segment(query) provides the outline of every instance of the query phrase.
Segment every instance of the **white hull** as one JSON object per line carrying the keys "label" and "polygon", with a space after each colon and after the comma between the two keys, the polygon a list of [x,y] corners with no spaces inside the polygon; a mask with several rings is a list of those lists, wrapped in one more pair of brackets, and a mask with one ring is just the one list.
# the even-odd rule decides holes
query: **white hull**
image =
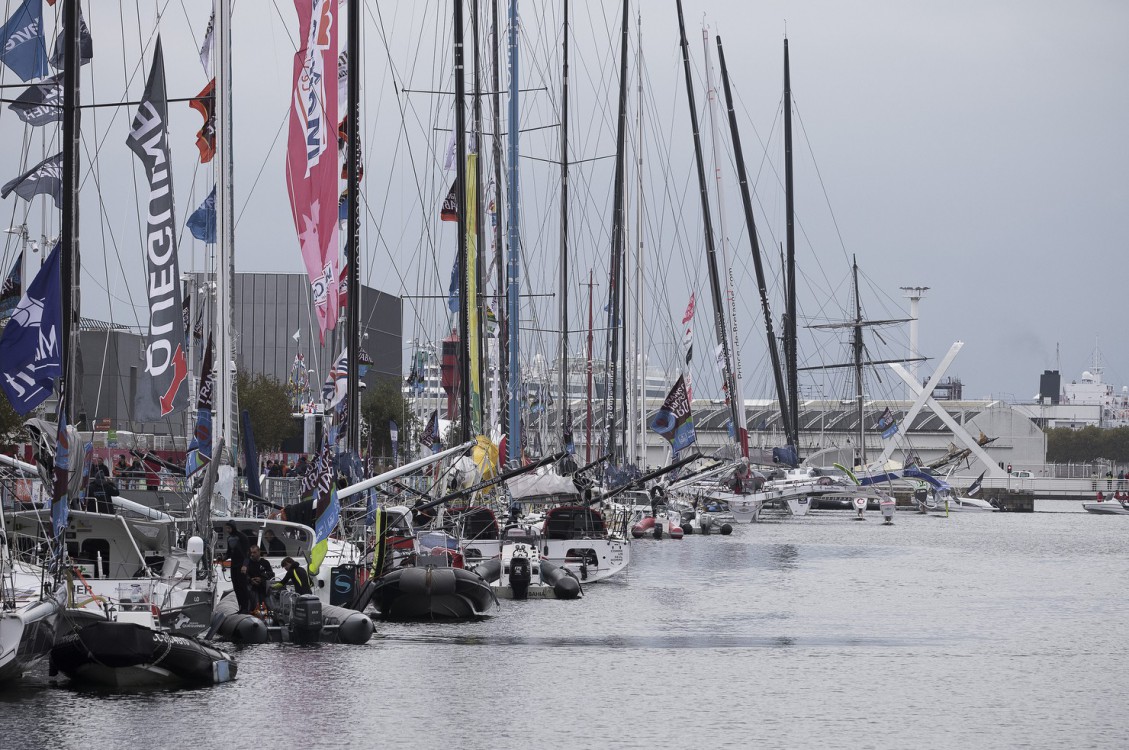
{"label": "white hull", "polygon": [[542,557],[549,562],[568,568],[583,584],[607,579],[626,570],[630,562],[631,553],[630,546],[626,541],[596,538],[596,539],[542,540]]}
{"label": "white hull", "polygon": [[1083,504],[1084,509],[1090,512],[1102,514],[1129,515],[1129,506],[1115,500],[1107,500],[1105,501],[1087,502]]}

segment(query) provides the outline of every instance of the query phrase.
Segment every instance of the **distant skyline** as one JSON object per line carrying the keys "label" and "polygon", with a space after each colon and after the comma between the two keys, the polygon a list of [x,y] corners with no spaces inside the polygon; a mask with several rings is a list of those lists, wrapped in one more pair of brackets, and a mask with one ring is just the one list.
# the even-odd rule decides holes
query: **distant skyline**
{"label": "distant skyline", "polygon": [[[851,304],[847,279],[852,254],[864,275],[863,304],[868,317],[903,317],[908,309],[899,286],[928,286],[919,324],[924,378],[956,338],[966,345],[948,374],[962,378],[966,398],[1032,399],[1044,369],[1059,369],[1065,382],[1078,379],[1100,349],[1107,383],[1129,384],[1122,260],[1129,248],[1129,99],[1127,95],[1129,4],[1102,0],[1012,2],[967,0],[937,5],[896,2],[746,2],[703,0],[684,4],[698,106],[709,155],[701,23],[721,32],[737,96],[746,161],[756,189],[758,230],[773,280],[774,317],[779,317],[779,243],[783,241],[781,113],[782,39],[787,28],[792,67],[802,323],[838,319]],[[404,339],[441,339],[445,303],[418,295],[445,295],[454,251],[454,225],[438,222],[438,204],[453,178],[441,163],[452,121],[449,99],[402,90],[450,90],[450,3],[369,2],[365,7],[365,283],[406,298]],[[689,291],[697,294],[695,373],[703,396],[716,389],[696,181],[673,2],[633,4],[642,14],[644,76],[645,314],[649,359],[671,369]],[[292,2],[237,3],[234,21],[238,271],[302,272],[282,174],[295,20]],[[133,107],[84,112],[82,231],[85,314],[133,324],[144,308],[135,184],[141,177],[124,143]],[[618,3],[573,3],[570,150],[575,161],[605,157],[614,150],[618,54]],[[152,56],[153,8],[139,7],[124,28],[115,7],[85,7],[96,59],[83,69],[83,101],[137,100]],[[763,335],[727,125],[721,122],[726,217],[738,297],[745,398],[768,398]],[[527,127],[552,126],[557,108],[560,2],[522,2],[522,110]],[[526,158],[521,169],[527,295],[551,295],[556,285],[558,178],[553,165]],[[611,158],[576,165],[572,185],[573,290],[593,271],[607,284]],[[161,28],[171,97],[193,97],[208,80],[197,58],[208,4],[166,8]],[[211,167],[196,164],[195,134],[201,118],[184,103],[172,103],[174,194],[180,225],[212,187]],[[1,182],[59,148],[52,128],[27,129],[4,107],[0,131],[24,144],[0,155]],[[527,352],[553,357],[556,298],[529,296]],[[57,231],[57,214],[11,197],[0,205],[11,227],[26,220],[33,235]],[[805,330],[801,354],[809,365],[838,360],[841,344]],[[556,160],[555,127],[523,133],[523,155]],[[572,294],[573,357],[583,353],[587,292]],[[201,268],[206,249],[184,233],[180,250],[182,271]],[[635,144],[635,28],[632,22],[629,143]],[[888,356],[905,353],[905,326],[883,331]],[[897,379],[886,371],[871,393],[878,398]],[[18,249],[9,235],[1,256],[6,270]],[[0,85],[19,83],[5,68]],[[58,9],[43,5],[50,27]],[[633,196],[628,237],[635,240]]]}

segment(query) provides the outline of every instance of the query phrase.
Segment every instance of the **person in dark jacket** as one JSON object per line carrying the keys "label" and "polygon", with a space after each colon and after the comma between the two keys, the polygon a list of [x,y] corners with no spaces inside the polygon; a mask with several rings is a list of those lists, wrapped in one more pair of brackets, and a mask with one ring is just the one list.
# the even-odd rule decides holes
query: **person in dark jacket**
{"label": "person in dark jacket", "polygon": [[261,548],[253,543],[250,547],[249,558],[247,565],[247,575],[249,583],[250,601],[250,608],[253,612],[266,601],[267,584],[274,576],[274,571],[268,560],[262,556]]}
{"label": "person in dark jacket", "polygon": [[223,525],[227,539],[227,551],[223,558],[230,562],[231,581],[239,607],[239,613],[250,614],[249,598],[248,555],[250,546],[247,537],[229,520]]}
{"label": "person in dark jacket", "polygon": [[277,537],[272,530],[268,528],[263,531],[262,540],[266,554],[273,556],[285,556],[286,552],[286,546],[285,542]]}
{"label": "person in dark jacket", "polygon": [[112,497],[117,496],[119,492],[116,486],[110,479],[100,472],[92,472],[87,488],[87,497],[86,510],[99,513],[114,514],[114,509],[112,503]]}
{"label": "person in dark jacket", "polygon": [[311,594],[312,590],[309,573],[291,557],[286,557],[281,563],[283,567],[287,572],[278,585],[280,589],[289,585],[293,585],[297,594]]}

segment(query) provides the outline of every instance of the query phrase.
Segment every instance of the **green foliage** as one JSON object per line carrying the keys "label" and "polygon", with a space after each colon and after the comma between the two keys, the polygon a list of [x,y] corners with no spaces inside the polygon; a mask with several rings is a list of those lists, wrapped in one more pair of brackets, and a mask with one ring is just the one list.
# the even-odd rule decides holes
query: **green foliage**
{"label": "green foliage", "polygon": [[1086,427],[1080,430],[1065,428],[1047,429],[1047,461],[1055,463],[1086,463],[1099,459],[1110,459],[1116,464],[1129,464],[1129,428],[1106,429],[1095,427]]}
{"label": "green foliage", "polygon": [[274,451],[279,449],[282,442],[295,434],[297,430],[297,425],[292,417],[290,400],[285,386],[278,380],[264,374],[250,374],[241,370],[237,374],[236,384],[239,409],[248,411],[257,448],[264,451]]}
{"label": "green foliage", "polygon": [[24,420],[15,410],[11,405],[6,395],[0,397],[0,444],[7,444],[15,440],[16,434],[22,425]]}
{"label": "green foliage", "polygon": [[413,418],[406,414],[405,405],[398,378],[382,378],[373,386],[366,390],[361,402],[361,415],[369,428],[371,452],[375,456],[391,456],[392,450],[389,420],[397,421],[399,429],[398,439],[401,455],[410,446],[417,429]]}

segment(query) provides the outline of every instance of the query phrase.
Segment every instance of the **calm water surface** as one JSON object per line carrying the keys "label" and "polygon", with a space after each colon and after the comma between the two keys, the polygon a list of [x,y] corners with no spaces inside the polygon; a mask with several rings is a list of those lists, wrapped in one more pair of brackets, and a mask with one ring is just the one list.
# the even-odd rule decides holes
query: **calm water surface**
{"label": "calm water surface", "polygon": [[503,602],[495,617],[483,622],[452,625],[380,624],[367,646],[255,646],[240,651],[238,681],[210,689],[121,694],[77,691],[48,680],[45,669],[0,694],[6,728],[0,731],[2,748],[327,748],[396,746],[442,748],[871,747],[876,748],[1129,747],[1129,599],[1125,596],[1129,518],[1086,515],[1076,502],[1039,502],[1035,514],[955,514],[947,518],[899,512],[894,527],[882,526],[876,512],[861,523],[838,511],[738,528],[733,535],[636,542],[628,578],[587,587],[582,601]]}

